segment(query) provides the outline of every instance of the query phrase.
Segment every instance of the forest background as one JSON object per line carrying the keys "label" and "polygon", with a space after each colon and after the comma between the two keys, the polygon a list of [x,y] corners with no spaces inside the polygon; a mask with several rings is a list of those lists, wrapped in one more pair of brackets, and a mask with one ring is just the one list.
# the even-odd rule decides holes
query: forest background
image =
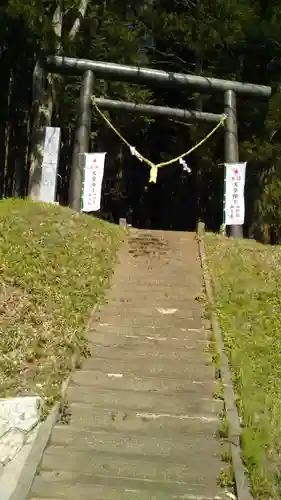
{"label": "forest background", "polygon": [[[89,59],[150,67],[166,70],[229,79],[272,86],[273,92],[269,102],[253,98],[238,97],[238,109],[240,160],[247,161],[245,232],[247,236],[255,235],[275,242],[280,240],[281,218],[281,96],[279,86],[281,78],[281,9],[278,1],[250,0],[161,0],[128,2],[120,0],[3,0],[0,7],[0,197],[23,196],[27,195],[32,146],[32,132],[37,111],[32,99],[32,78],[36,61],[49,53]],[[128,149],[93,111],[91,141],[91,151],[107,151],[101,214],[112,221],[118,221],[119,217],[128,217],[134,226],[181,230],[192,230],[199,219],[204,220],[210,230],[218,230],[222,221],[223,180],[224,174],[223,159],[223,129],[187,159],[192,173],[186,173],[178,163],[162,169],[156,185],[148,184],[149,170],[131,155]],[[203,123],[183,124],[168,119],[143,117],[123,112],[111,113],[110,119],[128,141],[154,162],[167,160],[187,150],[203,137],[213,126]],[[52,94],[50,125],[61,126],[61,144],[57,199],[62,204],[67,204],[69,176],[72,161],[73,143],[81,78],[55,76],[51,78]],[[96,79],[95,84],[95,95],[109,98],[174,107],[223,113],[223,95],[200,95],[188,89],[181,90],[142,86]]]}

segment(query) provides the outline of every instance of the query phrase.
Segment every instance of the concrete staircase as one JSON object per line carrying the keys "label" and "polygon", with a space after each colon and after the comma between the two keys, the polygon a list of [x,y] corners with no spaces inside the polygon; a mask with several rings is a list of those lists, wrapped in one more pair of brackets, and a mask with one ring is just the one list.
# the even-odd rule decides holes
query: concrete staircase
{"label": "concrete staircase", "polygon": [[68,404],[60,422],[53,429],[51,440],[44,454],[42,463],[29,494],[29,499],[106,500],[158,500],[175,499],[204,500],[227,499],[226,492],[218,486],[218,477],[223,466],[221,459],[221,445],[215,436],[220,424],[219,414],[222,409],[221,402],[213,398],[216,387],[209,343],[209,333],[204,326],[202,306],[198,298],[202,293],[202,279],[195,236],[189,233],[133,231],[122,250],[106,305],[92,323],[88,335],[92,356],[84,361],[81,369],[74,373],[67,394]]}

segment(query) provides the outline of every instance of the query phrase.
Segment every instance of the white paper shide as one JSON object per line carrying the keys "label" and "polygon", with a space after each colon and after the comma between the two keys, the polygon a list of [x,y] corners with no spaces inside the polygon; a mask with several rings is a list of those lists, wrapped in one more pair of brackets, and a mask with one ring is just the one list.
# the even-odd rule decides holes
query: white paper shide
{"label": "white paper shide", "polygon": [[82,212],[90,212],[99,211],[101,204],[101,198],[102,184],[104,172],[104,168],[105,160],[106,153],[86,153],[84,160],[84,181],[83,185],[82,206]]}
{"label": "white paper shide", "polygon": [[245,184],[246,163],[241,163],[225,164],[225,225],[243,225],[245,216],[245,207],[244,192]]}

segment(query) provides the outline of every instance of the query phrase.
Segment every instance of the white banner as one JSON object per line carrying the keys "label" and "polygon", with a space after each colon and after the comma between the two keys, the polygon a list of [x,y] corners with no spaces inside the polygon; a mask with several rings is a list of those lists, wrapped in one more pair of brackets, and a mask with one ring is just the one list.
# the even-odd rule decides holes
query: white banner
{"label": "white banner", "polygon": [[244,225],[245,210],[244,189],[245,185],[246,163],[237,163],[225,164],[225,225]]}
{"label": "white banner", "polygon": [[42,167],[42,172],[40,186],[40,192],[39,201],[43,202],[52,203],[55,201],[56,192],[57,176],[59,154],[60,138],[60,127],[46,127],[46,131],[45,138],[43,158]]}
{"label": "white banner", "polygon": [[100,209],[101,199],[101,193],[104,171],[105,157],[106,153],[85,153],[84,172],[84,179],[82,201],[82,212],[88,212],[97,211]]}

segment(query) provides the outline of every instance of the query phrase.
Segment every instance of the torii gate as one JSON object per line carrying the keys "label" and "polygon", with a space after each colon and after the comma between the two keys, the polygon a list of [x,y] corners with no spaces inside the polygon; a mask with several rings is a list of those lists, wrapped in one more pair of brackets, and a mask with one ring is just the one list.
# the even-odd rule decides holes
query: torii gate
{"label": "torii gate", "polygon": [[[69,204],[76,211],[80,211],[80,204],[82,185],[82,174],[79,161],[79,154],[89,152],[89,138],[92,112],[90,98],[94,92],[94,76],[108,79],[149,84],[153,82],[165,87],[192,87],[204,93],[224,92],[224,113],[226,117],[224,130],[225,156],[225,163],[237,163],[239,158],[238,135],[236,113],[236,94],[258,96],[262,98],[270,98],[272,87],[180,73],[172,73],[160,70],[118,64],[107,62],[96,61],[58,56],[47,56],[43,64],[46,71],[52,73],[82,75],[78,123],[74,150],[69,192]],[[117,109],[131,111],[146,115],[154,115],[167,116],[171,118],[179,118],[184,121],[192,121],[217,122],[221,121],[222,115],[148,105],[137,105],[132,103],[99,98],[95,101],[103,109]],[[232,225],[230,229],[230,234],[235,237],[243,237],[243,225]]]}

